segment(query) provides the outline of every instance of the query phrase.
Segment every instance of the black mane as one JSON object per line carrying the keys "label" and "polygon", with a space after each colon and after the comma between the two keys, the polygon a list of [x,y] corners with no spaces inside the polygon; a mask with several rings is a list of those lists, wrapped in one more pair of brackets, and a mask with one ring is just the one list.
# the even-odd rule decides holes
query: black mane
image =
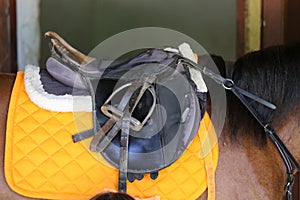
{"label": "black mane", "polygon": [[[236,85],[276,105],[277,109],[273,111],[255,102],[251,101],[250,102],[261,116],[264,121],[274,125],[276,123],[281,119],[285,118],[292,113],[290,111],[295,111],[297,106],[299,106],[300,94],[300,44],[294,44],[296,45],[282,46],[276,46],[247,54],[237,60],[234,67],[233,77],[232,78]],[[229,92],[228,95],[228,105],[229,121],[231,136],[233,139],[238,137],[236,133],[252,134],[254,141],[258,142],[257,144],[266,144],[266,137],[263,130],[255,120],[254,118],[241,103],[240,101]]]}

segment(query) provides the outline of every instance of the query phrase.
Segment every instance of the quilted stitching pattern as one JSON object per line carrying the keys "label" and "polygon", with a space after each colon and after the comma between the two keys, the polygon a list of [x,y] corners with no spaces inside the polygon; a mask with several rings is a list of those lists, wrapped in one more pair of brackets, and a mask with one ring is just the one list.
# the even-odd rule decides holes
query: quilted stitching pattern
{"label": "quilted stitching pattern", "polygon": [[[117,189],[118,171],[115,169],[98,161],[99,155],[93,154],[88,151],[83,143],[78,143],[74,144],[71,139],[71,135],[79,131],[87,129],[91,127],[91,113],[62,113],[43,110],[38,107],[30,101],[25,91],[23,81],[23,73],[19,71],[10,104],[7,128],[6,148],[5,159],[5,175],[8,183],[12,189],[21,194],[30,197],[52,199],[88,199],[101,191],[105,188]],[[138,197],[147,197],[157,195],[161,196],[161,199],[194,199],[200,195],[206,188],[206,176],[203,172],[203,160],[199,159],[198,155],[200,147],[200,142],[198,138],[195,138],[191,145],[179,160],[169,167],[159,172],[159,177],[153,182],[147,174],[143,180],[132,183],[128,183],[128,193]],[[217,148],[214,148],[213,153],[214,160],[217,161]],[[76,120],[76,125],[74,122],[74,115]]]}

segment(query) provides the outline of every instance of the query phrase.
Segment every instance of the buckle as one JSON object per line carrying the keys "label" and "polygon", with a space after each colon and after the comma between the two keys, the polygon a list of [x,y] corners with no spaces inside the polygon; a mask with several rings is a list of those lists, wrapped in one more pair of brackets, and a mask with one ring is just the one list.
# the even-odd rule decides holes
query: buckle
{"label": "buckle", "polygon": [[285,193],[286,191],[286,196],[288,200],[292,199],[292,190],[294,182],[294,178],[293,174],[288,174],[288,179],[286,185],[284,187]]}

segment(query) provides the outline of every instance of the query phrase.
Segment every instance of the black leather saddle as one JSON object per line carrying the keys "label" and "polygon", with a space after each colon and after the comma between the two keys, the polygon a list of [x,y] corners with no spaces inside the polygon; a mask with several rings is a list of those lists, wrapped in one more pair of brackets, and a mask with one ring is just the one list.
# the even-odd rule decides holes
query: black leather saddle
{"label": "black leather saddle", "polygon": [[206,92],[198,92],[196,83],[192,80],[188,66],[181,64],[178,60],[183,57],[180,53],[160,48],[148,49],[127,60],[108,65],[102,60],[88,57],[74,49],[55,33],[47,31],[46,35],[52,55],[47,62],[47,69],[52,76],[68,85],[76,88],[88,90],[93,100],[93,129],[78,133],[73,136],[73,141],[77,142],[93,136],[90,146],[91,151],[100,152],[108,162],[119,170],[119,191],[126,192],[126,180],[133,181],[137,179],[142,179],[144,174],[149,174],[153,180],[158,176],[158,171],[170,165],[180,157],[197,133],[201,119],[206,109]]}

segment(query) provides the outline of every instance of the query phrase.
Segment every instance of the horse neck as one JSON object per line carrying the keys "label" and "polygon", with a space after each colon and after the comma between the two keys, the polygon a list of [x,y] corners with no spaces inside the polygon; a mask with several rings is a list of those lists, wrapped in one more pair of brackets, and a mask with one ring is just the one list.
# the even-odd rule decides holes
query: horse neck
{"label": "horse neck", "polygon": [[300,115],[298,114],[300,111],[300,105],[297,110],[289,115],[286,119],[281,120],[280,122],[276,124],[275,129],[275,130],[281,139],[282,141],[293,155],[298,163],[300,163],[300,139],[299,135],[300,125]]}
{"label": "horse neck", "polygon": [[285,168],[280,156],[271,141],[268,139],[266,145],[262,147],[254,144],[253,139],[242,133],[243,136],[234,141],[231,138],[229,132],[229,125],[226,123],[223,131],[219,139],[219,150],[220,152],[219,163],[216,174],[217,195],[218,199],[224,199],[224,197],[230,199],[279,199],[284,195],[283,186],[285,182]]}

